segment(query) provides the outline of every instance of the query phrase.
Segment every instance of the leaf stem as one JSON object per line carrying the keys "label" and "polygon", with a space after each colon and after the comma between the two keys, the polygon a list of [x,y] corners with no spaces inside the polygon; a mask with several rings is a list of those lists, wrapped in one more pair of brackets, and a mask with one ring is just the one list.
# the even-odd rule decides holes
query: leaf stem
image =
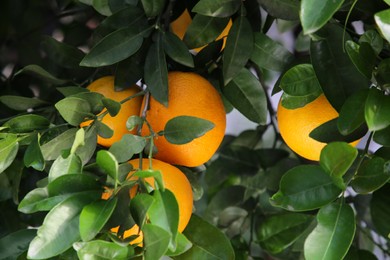
{"label": "leaf stem", "polygon": [[347,23],[348,23],[350,15],[351,15],[352,11],[353,10],[355,6],[358,1],[359,0],[354,0],[354,2],[353,2],[351,7],[348,12],[344,25],[344,28],[342,40],[342,44],[343,52],[345,52],[345,39]]}

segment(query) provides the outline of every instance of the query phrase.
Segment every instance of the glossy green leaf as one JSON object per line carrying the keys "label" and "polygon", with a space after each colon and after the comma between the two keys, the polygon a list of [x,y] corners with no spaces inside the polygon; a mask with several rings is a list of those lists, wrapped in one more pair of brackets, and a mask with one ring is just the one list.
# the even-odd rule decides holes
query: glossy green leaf
{"label": "glossy green leaf", "polygon": [[168,75],[167,66],[166,62],[165,55],[162,45],[162,35],[158,33],[157,37],[156,42],[151,45],[147,54],[145,62],[144,71],[144,75],[146,84],[152,95],[156,100],[165,106],[168,106]]}
{"label": "glossy green leaf", "polygon": [[310,34],[315,32],[326,24],[332,17],[336,11],[340,8],[344,1],[345,0],[301,0],[300,18],[304,33],[306,34]]}
{"label": "glossy green leaf", "polygon": [[296,241],[303,233],[308,227],[312,219],[312,217],[308,215],[297,213],[285,213],[287,214],[275,215],[269,217],[262,221],[257,231],[257,234],[261,247],[273,254],[277,254],[288,247]]}
{"label": "glossy green leaf", "polygon": [[166,0],[141,0],[142,5],[144,9],[145,13],[148,17],[153,17],[158,15],[163,11],[165,6]]}
{"label": "glossy green leaf", "polygon": [[281,102],[282,106],[288,109],[294,109],[303,107],[309,103],[313,101],[317,98],[322,94],[322,91],[320,89],[319,91],[303,96],[291,96],[284,92],[283,93],[281,97]]}
{"label": "glossy green leaf", "polygon": [[16,72],[14,76],[16,76],[20,74],[26,74],[31,75],[43,81],[56,85],[60,85],[64,84],[68,81],[64,79],[60,79],[54,76],[49,72],[40,66],[39,65],[31,64],[33,65],[28,65]]}
{"label": "glossy green leaf", "polygon": [[358,150],[350,145],[344,142],[333,142],[326,145],[322,150],[320,156],[320,164],[323,169],[330,175],[334,182],[339,188],[345,190],[346,186],[342,177],[345,176],[344,175],[352,165],[356,158],[358,154]]}
{"label": "glossy green leaf", "polygon": [[112,13],[109,6],[109,0],[92,0],[92,6],[96,11],[105,16],[108,16],[112,14]]}
{"label": "glossy green leaf", "polygon": [[84,145],[78,148],[76,152],[76,153],[80,158],[82,162],[83,165],[87,164],[94,154],[94,153],[96,149],[97,139],[97,130],[95,125],[93,125],[87,129],[85,133],[84,144]]}
{"label": "glossy green leaf", "polygon": [[390,96],[384,95],[385,94],[377,89],[371,88],[369,93],[365,105],[365,119],[367,123],[369,130],[376,131],[384,129],[390,125]]}
{"label": "glossy green leaf", "polygon": [[82,171],[82,163],[79,157],[75,154],[71,154],[67,157],[65,159],[62,155],[57,158],[53,163],[50,169],[48,177],[49,183],[61,176],[71,174],[80,174]]}
{"label": "glossy green leaf", "polygon": [[390,184],[387,184],[381,188],[373,193],[370,205],[371,212],[371,216],[372,220],[377,232],[384,237],[388,237],[390,233],[390,223],[388,220],[390,217],[390,207],[389,209],[390,198],[388,195],[390,191]]}
{"label": "glossy green leaf", "polygon": [[313,68],[311,64],[300,64],[293,67],[283,74],[279,85],[283,90],[283,92],[291,96],[305,96],[319,92],[321,89]]}
{"label": "glossy green leaf", "polygon": [[36,230],[32,229],[22,229],[9,234],[8,234],[0,239],[0,258],[3,259],[18,259],[18,257],[26,251],[27,251],[29,244],[31,241],[36,235]]}
{"label": "glossy green leaf", "polygon": [[188,27],[184,36],[183,40],[187,46],[191,49],[204,46],[209,43],[214,41],[221,33],[227,25],[229,21],[229,18],[224,18],[204,16],[199,14],[196,14],[193,19],[191,24]]}
{"label": "glossy green leaf", "polygon": [[318,223],[316,227],[310,234],[305,241],[304,250],[305,259],[309,260],[328,259],[342,259],[346,255],[354,237],[356,227],[355,224],[355,218],[353,209],[349,205],[342,202],[334,202],[336,203],[329,204],[319,210],[317,217],[317,221]]}
{"label": "glossy green leaf", "polygon": [[366,194],[374,191],[378,189],[387,183],[390,179],[390,161],[386,161],[386,160],[380,157],[375,156],[367,160],[362,163],[352,181],[351,184],[354,190],[358,193],[362,194]]}
{"label": "glossy green leaf", "polygon": [[5,139],[1,139],[0,142],[0,173],[4,172],[12,163],[16,157],[19,147],[18,139],[16,135],[9,134]]}
{"label": "glossy green leaf", "polygon": [[358,91],[349,97],[341,108],[339,116],[337,120],[337,127],[342,135],[347,135],[352,133],[356,130],[365,122],[364,112],[365,106],[365,102],[368,95],[368,90],[362,90]]}
{"label": "glossy green leaf", "polygon": [[112,153],[118,162],[124,162],[130,160],[134,154],[138,154],[138,153],[142,152],[146,145],[147,141],[145,138],[137,135],[128,134],[124,134],[126,135],[123,135],[120,141],[116,142],[109,148],[109,152]]}
{"label": "glossy green leaf", "polygon": [[223,69],[224,85],[227,85],[231,80],[237,76],[244,67],[248,61],[251,55],[253,47],[253,35],[251,26],[249,22],[245,16],[240,16],[234,21],[232,26],[229,32],[229,36],[227,37],[226,44],[223,55]]}
{"label": "glossy green leaf", "polygon": [[119,112],[121,108],[121,103],[112,99],[108,98],[104,98],[103,97],[102,102],[107,109],[108,112],[110,116],[115,117]]}
{"label": "glossy green leaf", "polygon": [[258,1],[261,5],[267,12],[268,13],[274,17],[286,20],[298,20],[299,18],[300,2],[297,0],[258,0]]}
{"label": "glossy green leaf", "polygon": [[158,226],[151,224],[145,224],[142,230],[144,235],[144,242],[143,240],[144,245],[145,253],[144,252],[145,259],[159,259],[167,252],[169,243],[171,239],[171,234],[164,229]]}
{"label": "glossy green leaf", "polygon": [[77,256],[81,259],[100,260],[123,259],[127,259],[134,255],[134,249],[130,246],[123,246],[116,243],[102,240],[95,240],[88,242],[77,242],[73,244],[73,248],[77,251]]}
{"label": "glossy green leaf", "polygon": [[183,233],[193,245],[190,249],[183,254],[173,259],[179,259],[183,260],[192,259],[211,259],[209,260],[220,259],[232,260],[235,258],[234,251],[230,242],[226,236],[217,228],[211,224],[207,222],[198,216],[193,214],[191,218],[189,223]]}
{"label": "glossy green leaf", "polygon": [[27,109],[40,107],[43,106],[48,105],[49,103],[43,100],[36,98],[32,98],[20,96],[8,95],[4,95],[0,96],[0,102],[12,109],[19,111],[26,111]]}
{"label": "glossy green leaf", "polygon": [[108,126],[108,125],[99,120],[95,120],[94,123],[95,124],[97,129],[97,133],[100,137],[105,138],[110,138],[112,137],[114,133],[113,129]]}
{"label": "glossy green leaf", "polygon": [[376,131],[375,132],[373,138],[374,141],[379,144],[382,145],[390,147],[390,126],[389,126],[382,130]]}
{"label": "glossy green leaf", "polygon": [[207,120],[200,118],[189,116],[178,116],[169,120],[166,124],[164,128],[164,136],[167,140],[169,142],[173,144],[185,144],[190,142],[195,139],[204,135],[209,131],[214,128],[215,125],[211,122]]}
{"label": "glossy green leaf", "polygon": [[365,31],[363,35],[360,37],[359,42],[360,43],[367,43],[371,46],[377,56],[381,51],[382,51],[384,42],[382,37],[381,36],[376,30],[371,29],[366,31]]}
{"label": "glossy green leaf", "polygon": [[359,71],[361,73],[366,77],[371,80],[374,65],[376,60],[375,59],[375,55],[374,51],[371,47],[371,46],[366,43],[363,43],[360,45],[350,40],[346,42],[346,50],[350,58],[355,66]]}
{"label": "glossy green leaf", "polygon": [[[348,96],[361,89],[367,89],[369,85],[369,80],[359,72],[353,64],[348,55],[344,50],[343,45],[343,39],[346,41],[351,40],[349,34],[345,33],[343,29],[333,24],[329,24],[317,32],[319,39],[311,41],[310,51],[312,64],[323,91],[328,100],[338,112],[341,108]],[[316,9],[320,10],[317,6]]]}
{"label": "glossy green leaf", "polygon": [[304,211],[319,208],[331,202],[337,198],[341,192],[341,190],[334,183],[331,177],[320,167],[316,165],[302,165],[293,168],[284,174],[281,180],[279,191],[271,197],[271,203],[276,206],[284,208],[290,211]]}
{"label": "glossy green leaf", "polygon": [[127,58],[133,54],[141,47],[143,40],[142,32],[138,32],[136,28],[130,27],[119,29],[105,37],[92,48],[90,52],[86,55],[80,63],[80,66],[93,67],[98,67],[110,65],[123,60]]}
{"label": "glossy green leaf", "polygon": [[137,127],[138,126],[142,125],[143,121],[144,120],[140,117],[136,115],[131,115],[133,116],[130,116],[126,122],[126,126],[129,131],[131,131]]}
{"label": "glossy green leaf", "polygon": [[64,194],[77,193],[87,191],[93,191],[99,193],[102,189],[102,188],[97,181],[96,178],[91,175],[83,174],[70,174],[64,175],[59,177],[51,182],[47,185],[48,193],[50,197],[56,196]]}
{"label": "glossy green leaf", "polygon": [[178,257],[188,250],[189,250],[192,246],[191,240],[190,242],[187,237],[181,233],[177,233],[176,242],[176,247],[175,251],[169,250],[168,251],[166,254],[166,255],[171,256],[178,256]]}
{"label": "glossy green leaf", "polygon": [[390,9],[389,9],[379,12],[374,15],[375,21],[385,39],[389,42],[390,42],[390,30],[389,26],[390,22]]}
{"label": "glossy green leaf", "polygon": [[75,154],[79,147],[81,147],[85,145],[85,141],[84,143],[85,137],[85,132],[84,128],[80,128],[76,133],[75,138],[74,138],[72,146],[70,150],[70,154]]}
{"label": "glossy green leaf", "polygon": [[223,93],[236,109],[240,111],[245,117],[254,122],[261,124],[265,124],[267,120],[267,104],[266,95],[263,88],[260,84],[259,80],[247,69],[243,67],[236,77],[231,80],[229,84],[225,86],[222,90]]}
{"label": "glossy green leaf", "polygon": [[154,196],[144,193],[139,193],[133,198],[132,199],[130,205],[130,211],[133,218],[137,225],[142,229],[143,226],[145,222],[149,208],[151,207],[155,200]]}
{"label": "glossy green leaf", "polygon": [[216,0],[212,1],[206,0],[200,0],[193,8],[191,11],[197,13],[207,16],[218,17],[229,17],[233,15],[233,14],[237,12],[241,4],[242,3],[238,0]]}
{"label": "glossy green leaf", "polygon": [[96,194],[91,194],[91,196],[80,195],[71,197],[54,207],[46,216],[42,225],[38,228],[37,235],[32,241],[29,246],[27,257],[30,259],[46,259],[57,255],[64,252],[72,246],[72,244],[80,239],[79,226],[79,216],[83,207],[88,204],[97,199]]}
{"label": "glossy green leaf", "polygon": [[190,68],[194,67],[194,64],[193,57],[189,51],[187,47],[180,38],[176,35],[170,32],[166,32],[163,36],[163,46],[164,50],[169,57],[173,60],[185,66],[192,67]]}
{"label": "glossy green leaf", "polygon": [[108,200],[101,200],[95,201],[90,204],[86,205],[82,210],[80,216],[79,226],[81,239],[85,242],[93,239],[101,230],[107,222],[114,210],[116,206],[117,202],[117,198],[113,198]]}
{"label": "glossy green leaf", "polygon": [[3,126],[9,128],[11,132],[19,133],[23,133],[30,132],[37,130],[43,130],[48,128],[50,124],[49,120],[45,117],[34,114],[27,114],[25,115],[20,115],[13,118],[4,123]]}
{"label": "glossy green leaf", "polygon": [[290,63],[293,58],[292,54],[283,46],[266,35],[261,33],[254,33],[254,46],[252,54],[250,59],[259,67],[264,68],[268,70],[281,71]]}
{"label": "glossy green leaf", "polygon": [[39,145],[40,136],[38,133],[27,148],[25,152],[23,161],[25,166],[34,168],[35,170],[42,171],[45,167],[45,161],[41,151],[40,144]]}
{"label": "glossy green leaf", "polygon": [[71,128],[56,137],[45,143],[41,145],[41,149],[43,156],[45,160],[54,160],[59,156],[61,155],[62,151],[70,149],[72,147],[72,143],[75,137],[75,135],[78,129],[76,128]]}
{"label": "glossy green leaf", "polygon": [[118,162],[113,154],[106,150],[100,150],[97,154],[96,158],[96,162],[105,172],[108,175],[116,181],[118,178]]}
{"label": "glossy green leaf", "polygon": [[81,122],[83,122],[86,117],[90,116],[91,110],[91,106],[84,100],[80,98],[74,97],[68,97],[66,98],[61,100],[56,103],[55,106],[56,108],[64,119],[70,124],[74,126],[78,126]]}

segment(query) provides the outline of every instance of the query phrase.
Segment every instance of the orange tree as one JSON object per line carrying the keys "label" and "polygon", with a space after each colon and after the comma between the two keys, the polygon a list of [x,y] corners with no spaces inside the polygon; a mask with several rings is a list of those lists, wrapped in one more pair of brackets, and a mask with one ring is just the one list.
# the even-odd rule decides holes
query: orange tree
{"label": "orange tree", "polygon": [[[162,257],[177,259],[374,259],[389,257],[390,209],[390,89],[390,1],[386,0],[150,0],[66,0],[44,1],[2,0],[0,4],[0,73],[0,259],[158,259]],[[192,216],[184,230],[178,230],[179,214],[178,201],[174,192],[165,187],[162,169],[153,166],[153,157],[159,153],[154,142],[163,138],[171,145],[186,145],[205,136],[216,127],[212,116],[206,118],[183,108],[189,114],[169,116],[162,112],[169,119],[164,128],[154,131],[146,116],[153,107],[152,101],[170,108],[168,74],[172,71],[198,74],[211,83],[222,100],[226,114],[235,109],[258,126],[236,135],[226,135],[216,152],[203,165],[176,165],[190,182],[193,195]],[[304,108],[323,94],[335,111],[333,116],[302,136],[327,144],[321,150],[318,162],[307,160],[288,147],[279,133],[276,108],[272,98],[281,94],[281,106],[288,111]],[[125,103],[144,95],[144,104],[139,114],[126,117],[127,132],[110,146],[99,146],[96,138],[110,138],[115,130],[104,124],[104,114],[114,117]],[[138,85],[138,93],[119,100],[89,91],[86,87],[92,82],[106,76],[114,76],[114,87],[118,91]],[[187,9],[191,18],[182,40],[172,32],[170,23],[178,18]],[[199,104],[213,115],[215,108],[206,95]],[[290,124],[302,125],[303,119],[294,116],[294,112],[286,118]],[[233,23],[226,37],[217,39],[229,22]],[[289,138],[302,138],[298,129],[288,133]],[[138,227],[142,232],[134,231],[131,237],[123,236],[125,231]],[[128,163],[129,159],[147,163],[147,167]],[[363,138],[358,148],[349,145],[352,141]],[[220,142],[215,138],[211,138],[200,147],[208,148],[208,142]],[[186,150],[196,158],[200,151]],[[279,41],[280,36],[287,36],[289,41]],[[320,107],[314,116],[322,117]],[[162,156],[175,158],[175,152]],[[296,127],[286,126],[287,133]]]}

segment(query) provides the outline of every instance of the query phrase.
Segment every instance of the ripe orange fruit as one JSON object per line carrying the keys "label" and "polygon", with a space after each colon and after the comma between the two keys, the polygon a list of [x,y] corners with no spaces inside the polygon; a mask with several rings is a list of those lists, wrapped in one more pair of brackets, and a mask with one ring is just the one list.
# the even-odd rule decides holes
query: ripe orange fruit
{"label": "ripe orange fruit", "polygon": [[[295,152],[299,155],[307,159],[315,161],[319,161],[321,150],[327,144],[317,141],[309,136],[310,132],[319,126],[328,121],[335,118],[340,114],[334,109],[326,98],[324,94],[321,94],[318,98],[303,107],[295,109],[286,109],[281,104],[281,99],[279,102],[277,110],[277,117],[280,133],[286,144]],[[350,144],[355,146],[360,141],[358,140]]]}
{"label": "ripe orange fruit", "polygon": [[[109,138],[104,138],[98,135],[97,143],[101,145],[106,147],[110,147],[113,143],[120,140],[124,134],[132,133],[134,134],[136,130],[129,132],[126,127],[126,123],[128,118],[133,115],[139,115],[142,102],[142,97],[136,97],[122,104],[119,113],[113,117],[108,114],[106,114],[101,121],[113,130],[113,136]],[[114,86],[114,76],[106,76],[96,80],[86,87],[91,91],[99,93],[103,95],[104,97],[112,99],[119,102],[130,96],[132,96],[139,92],[138,86],[133,86],[122,91],[115,91]],[[87,126],[91,124],[93,120],[89,120],[80,124],[80,127]],[[105,109],[101,113],[107,110]]]}
{"label": "ripe orange fruit", "polygon": [[[179,218],[178,231],[181,232],[185,229],[192,215],[193,199],[192,187],[186,176],[177,168],[164,162],[152,158],[152,166],[154,170],[160,170],[162,175],[165,188],[171,191],[175,196],[178,203],[179,213]],[[133,235],[138,235],[140,236],[130,243],[132,244],[142,243],[143,237],[142,232],[139,232],[139,227],[136,225],[124,232],[124,239]],[[139,165],[139,159],[133,159],[128,162],[133,165],[134,169],[137,169]],[[148,169],[149,163],[149,159],[143,159],[142,164],[142,169]],[[137,186],[134,186],[130,191],[129,197],[132,197],[136,196]],[[148,183],[154,188],[154,178],[151,177],[143,179]],[[103,193],[102,198],[107,199],[113,194],[109,190]],[[119,228],[117,227],[110,230],[113,232],[117,232]],[[130,176],[135,172],[130,172],[128,177],[134,178]]]}
{"label": "ripe orange fruit", "polygon": [[[170,27],[171,25],[171,31],[175,34],[176,34],[182,41],[189,25],[191,24],[192,20],[191,16],[187,9],[184,10],[184,11],[178,18],[171,22]],[[216,40],[220,40],[220,39],[224,38],[222,47],[222,51],[224,49],[226,41],[226,36],[227,36],[232,25],[232,21],[230,19],[227,25],[220,35],[218,36]],[[195,48],[194,51],[198,52],[202,50],[205,46]]]}
{"label": "ripe orange fruit", "polygon": [[[178,116],[193,116],[211,121],[216,126],[204,135],[188,143],[180,145],[169,143],[164,136],[156,137],[154,141],[157,151],[154,157],[167,163],[193,167],[198,166],[208,161],[214,154],[218,148],[225,134],[226,122],[226,115],[223,103],[220,95],[216,89],[204,78],[197,74],[188,72],[170,72],[168,75],[168,107],[166,107],[151,97],[149,101],[149,109],[146,113],[146,118],[155,133],[163,130],[167,122],[171,119]],[[143,136],[150,135],[149,128],[144,124],[141,132]]]}

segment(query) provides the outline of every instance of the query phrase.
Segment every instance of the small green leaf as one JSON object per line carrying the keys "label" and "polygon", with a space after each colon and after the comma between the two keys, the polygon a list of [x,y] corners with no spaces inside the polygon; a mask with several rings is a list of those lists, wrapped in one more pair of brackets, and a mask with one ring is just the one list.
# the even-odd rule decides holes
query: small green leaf
{"label": "small green leaf", "polygon": [[291,96],[284,92],[283,93],[281,97],[281,102],[282,106],[288,109],[294,109],[303,107],[316,99],[322,94],[322,93],[321,89],[320,91],[312,93],[308,95],[304,96]]}
{"label": "small green leaf", "polygon": [[164,50],[169,57],[175,61],[185,66],[187,66],[193,68],[194,64],[193,57],[189,51],[188,48],[179,37],[174,34],[170,32],[166,32],[163,36],[163,44]]}
{"label": "small green leaf", "polygon": [[77,128],[70,128],[64,132],[47,142],[41,145],[41,149],[43,156],[45,160],[54,160],[60,156],[64,150],[69,150],[72,146],[73,141],[78,130]]}
{"label": "small green leaf", "polygon": [[173,144],[185,144],[190,142],[196,138],[201,137],[209,131],[214,128],[214,124],[207,120],[200,118],[189,116],[179,116],[171,119],[166,123],[164,130],[164,136],[167,140],[169,142]]}
{"label": "small green leaf", "polygon": [[145,251],[144,256],[145,254],[145,259],[159,259],[167,252],[169,243],[171,239],[171,234],[167,231],[160,227],[152,224],[145,224],[142,230],[143,232],[144,238],[143,242]]}
{"label": "small green leaf", "polygon": [[24,155],[24,165],[27,167],[31,167],[38,171],[43,171],[45,167],[45,161],[43,156],[41,150],[39,142],[40,138],[40,133],[36,134],[34,138],[30,144],[27,148]]}
{"label": "small green leaf", "polygon": [[260,83],[258,79],[247,69],[243,68],[234,79],[231,80],[229,84],[225,86],[222,90],[223,93],[233,106],[238,110],[246,117],[250,120],[257,123],[261,124],[265,124],[267,120],[267,104],[266,95],[263,88]]}
{"label": "small green leaf", "polygon": [[31,98],[19,96],[7,95],[2,95],[4,96],[0,96],[0,102],[12,109],[19,111],[25,111],[31,108],[35,108],[43,106],[50,104],[49,103],[43,100],[36,98]]}
{"label": "small green leaf", "polygon": [[100,137],[105,138],[110,138],[112,137],[114,133],[113,129],[108,126],[108,125],[99,120],[95,120],[94,123],[95,124],[97,129],[97,133]]}
{"label": "small green leaf", "polygon": [[14,76],[16,76],[20,74],[28,74],[38,78],[46,82],[56,85],[61,85],[67,82],[67,80],[59,79],[54,76],[50,73],[38,65],[32,64],[33,65],[28,65],[26,66],[22,69],[16,72]]}
{"label": "small green leaf", "polygon": [[73,248],[77,251],[77,256],[81,259],[97,259],[101,260],[122,259],[127,259],[134,255],[134,251],[133,247],[129,246],[123,246],[116,243],[107,241],[99,240],[94,240],[89,242],[77,242],[73,244]]}
{"label": "small green leaf", "polygon": [[388,195],[390,191],[390,184],[387,184],[380,189],[373,192],[371,201],[370,205],[372,221],[376,229],[376,231],[384,237],[388,237],[390,233],[390,223],[388,220],[390,217],[390,207],[389,209],[390,202],[390,198]]}
{"label": "small green leaf", "polygon": [[374,15],[375,21],[379,28],[382,34],[387,41],[390,42],[390,29],[388,25],[390,24],[390,9],[388,9],[377,13]]}
{"label": "small green leaf", "polygon": [[21,133],[31,132],[37,130],[43,130],[48,128],[50,124],[50,121],[46,118],[45,117],[33,114],[28,114],[24,115],[20,115],[13,118],[9,120],[3,124],[3,127],[7,127],[12,131],[10,132]]}
{"label": "small green leaf", "polygon": [[100,150],[97,154],[96,158],[96,162],[106,173],[108,175],[116,181],[118,180],[118,162],[113,154],[108,151],[104,150]]}
{"label": "small green leaf", "polygon": [[322,260],[342,259],[346,255],[354,237],[356,227],[355,224],[355,218],[353,209],[349,205],[340,201],[327,205],[319,210],[317,217],[317,226],[307,238],[304,245],[304,251],[305,259],[311,260],[324,259]]}
{"label": "small green leaf", "polygon": [[17,136],[12,134],[8,134],[5,139],[1,139],[0,142],[0,173],[4,172],[12,163],[16,157],[17,153],[19,149],[19,145]]}
{"label": "small green leaf", "polygon": [[207,16],[218,17],[229,17],[233,15],[233,14],[237,12],[241,4],[242,3],[238,0],[216,0],[212,1],[206,0],[200,0],[193,8],[191,11],[197,13]]}
{"label": "small green leaf", "polygon": [[107,109],[107,110],[110,115],[110,116],[115,117],[119,112],[121,108],[121,103],[109,98],[104,98],[103,97],[102,102]]}
{"label": "small green leaf", "polygon": [[79,146],[76,152],[76,153],[80,158],[82,162],[83,165],[87,164],[93,156],[96,149],[97,139],[97,130],[95,125],[93,125],[87,129],[85,135],[84,141],[84,145],[83,146]]}
{"label": "small green leaf", "polygon": [[71,154],[77,153],[76,152],[79,147],[81,147],[85,145],[84,139],[85,141],[85,132],[83,128],[80,128],[76,133],[72,146],[70,151],[70,155]]}
{"label": "small green leaf", "polygon": [[344,1],[345,0],[302,0],[301,4],[300,15],[300,19],[302,24],[303,30],[305,34],[310,34],[315,32],[325,25],[332,17],[336,11],[340,8]]}
{"label": "small green leaf", "polygon": [[129,131],[132,131],[136,127],[142,125],[143,121],[144,120],[140,117],[135,115],[129,117],[126,123],[126,126]]}
{"label": "small green leaf", "polygon": [[57,109],[63,118],[70,124],[74,126],[78,126],[81,122],[83,122],[85,118],[91,115],[91,107],[88,102],[85,102],[85,100],[80,98],[74,97],[68,97],[66,98],[61,100],[55,104],[56,109]]}
{"label": "small green leaf", "polygon": [[374,88],[371,88],[369,93],[365,105],[365,119],[367,123],[368,127],[370,131],[376,131],[384,129],[390,125],[390,96],[384,95],[384,93]]}
{"label": "small green leaf", "polygon": [[142,229],[146,219],[147,213],[149,209],[154,202],[155,198],[152,196],[148,194],[144,193],[139,193],[133,198],[132,199],[130,205],[130,211],[133,218],[137,225]]}
{"label": "small green leaf", "polygon": [[258,0],[258,1],[263,8],[272,16],[278,18],[286,20],[298,20],[299,18],[300,3],[299,0]]}
{"label": "small green leaf", "polygon": [[375,132],[373,138],[374,141],[379,144],[382,145],[390,147],[390,126],[389,126],[382,130],[376,131]]}
{"label": "small green leaf", "polygon": [[144,9],[145,13],[148,17],[154,17],[158,15],[163,11],[165,6],[166,0],[141,0],[142,5]]}
{"label": "small green leaf", "polygon": [[136,135],[128,134],[122,135],[122,139],[117,142],[116,142],[109,148],[109,152],[111,152],[115,157],[118,162],[124,162],[130,160],[134,154],[137,154],[143,151],[147,143],[147,140],[143,137]]}
{"label": "small green leaf", "polygon": [[382,51],[384,42],[383,43],[383,39],[380,35],[376,30],[370,29],[372,30],[368,30],[360,37],[359,42],[360,43],[367,43],[371,46],[377,56],[381,51]]}
{"label": "small green leaf", "polygon": [[95,114],[100,114],[104,107],[102,100],[105,97],[101,94],[96,92],[78,92],[80,93],[75,93],[71,96],[73,97],[80,98],[88,102],[91,108],[91,112]]}
{"label": "small green leaf", "polygon": [[331,202],[337,198],[342,191],[333,182],[331,178],[320,166],[314,165],[302,165],[293,168],[285,173],[282,178],[280,184],[280,188],[278,192],[272,196],[271,203],[276,206],[284,208],[291,211],[304,211],[319,208]]}
{"label": "small green leaf", "polygon": [[79,226],[81,239],[85,242],[93,239],[100,231],[104,226],[110,217],[113,212],[115,208],[118,200],[114,198],[109,200],[101,200],[95,201],[88,205],[83,208],[80,215],[80,219]]}
{"label": "small green leaf", "polygon": [[333,142],[326,145],[322,150],[320,156],[320,164],[323,169],[330,175],[334,182],[339,188],[345,190],[346,186],[342,177],[348,170],[352,165],[356,158],[358,154],[357,149],[346,143],[342,142]]}
{"label": "small green leaf", "polygon": [[74,174],[80,174],[82,171],[82,163],[78,155],[74,154],[70,154],[69,156],[65,158],[61,155],[54,161],[50,169],[48,177],[49,183],[53,181],[57,178],[63,175]]}
{"label": "small green leaf", "polygon": [[171,256],[179,256],[183,254],[185,252],[189,250],[192,246],[192,245],[191,241],[188,240],[186,236],[181,233],[177,233],[176,242],[177,244],[176,249],[175,251],[169,250],[168,251],[166,254],[166,255]]}
{"label": "small green leaf", "polygon": [[31,241],[36,235],[36,230],[34,229],[22,229],[9,234],[8,234],[0,239],[0,259],[18,259],[19,256],[26,251],[27,251],[29,245]]}
{"label": "small green leaf", "polygon": [[374,65],[376,59],[374,51],[371,47],[371,46],[366,43],[363,43],[360,45],[350,40],[346,42],[346,50],[350,58],[355,66],[359,71],[361,73],[366,77],[371,80]]}

